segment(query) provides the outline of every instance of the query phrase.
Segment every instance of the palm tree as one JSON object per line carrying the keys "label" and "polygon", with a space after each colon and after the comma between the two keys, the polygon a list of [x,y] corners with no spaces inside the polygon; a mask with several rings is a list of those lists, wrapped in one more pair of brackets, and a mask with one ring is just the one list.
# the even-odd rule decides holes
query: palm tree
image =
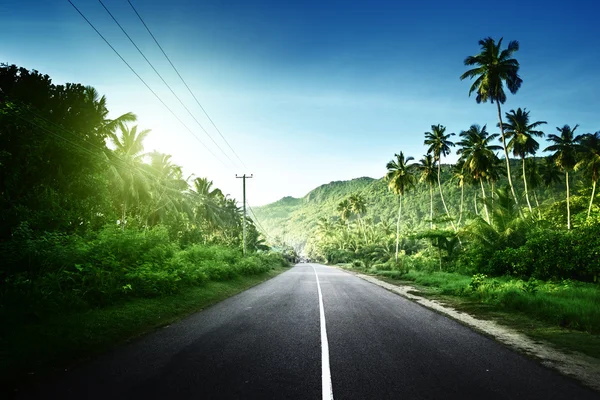
{"label": "palm tree", "polygon": [[214,231],[218,226],[222,224],[222,214],[221,206],[225,197],[220,189],[216,188],[213,188],[213,182],[208,180],[208,178],[201,178],[199,177],[193,180],[193,187],[190,191],[193,197],[192,202],[195,206],[194,214],[197,221],[202,224],[205,224],[209,231]]}
{"label": "palm tree", "polygon": [[595,195],[596,186],[597,182],[600,177],[600,131],[593,134],[588,134],[584,135],[581,141],[581,149],[582,149],[580,161],[575,166],[575,170],[584,170],[588,173],[592,180],[592,192],[588,209],[587,218],[589,219],[593,202]]}
{"label": "palm tree", "polygon": [[526,199],[530,213],[532,212],[532,207],[529,198],[527,181],[525,167],[525,159],[528,154],[534,155],[539,148],[539,144],[533,137],[542,137],[544,133],[534,128],[547,123],[544,121],[537,121],[529,124],[529,112],[524,109],[518,108],[517,111],[513,110],[506,114],[507,121],[504,125],[506,137],[509,141],[507,145],[508,149],[513,151],[513,155],[522,158],[522,172]]}
{"label": "palm tree", "polygon": [[433,157],[431,154],[427,154],[421,159],[417,165],[417,168],[421,173],[419,181],[425,183],[429,185],[430,197],[430,229],[433,229],[433,185],[436,181],[435,172],[435,162]]}
{"label": "palm tree", "polygon": [[561,182],[561,173],[558,167],[551,156],[547,157],[546,156],[540,166],[540,174],[544,184],[547,187],[552,187],[553,185]]}
{"label": "palm tree", "polygon": [[120,124],[134,122],[137,120],[137,116],[133,113],[129,112],[122,115],[114,119],[109,119],[108,116],[107,101],[105,96],[100,97],[98,92],[93,86],[86,86],[85,89],[84,94],[86,98],[85,100],[93,104],[94,108],[100,117],[101,120],[97,129],[101,136],[105,137],[115,133]]}
{"label": "palm tree", "polygon": [[431,132],[425,132],[425,139],[424,144],[429,146],[427,153],[434,155],[434,160],[438,166],[438,172],[437,177],[439,188],[440,196],[446,213],[455,232],[457,229],[453,222],[445,202],[441,185],[441,156],[448,156],[451,152],[450,147],[455,145],[448,139],[455,133],[445,134],[446,129],[447,128],[439,124],[431,126]]}
{"label": "palm tree", "polygon": [[347,199],[345,199],[339,203],[337,207],[337,211],[340,213],[340,217],[342,221],[346,223],[348,231],[349,229],[349,220],[352,215],[352,210],[350,201]]}
{"label": "palm tree", "polygon": [[135,200],[139,201],[140,195],[148,192],[147,181],[148,183],[148,175],[142,167],[143,153],[143,142],[151,130],[137,131],[137,125],[129,129],[124,123],[119,123],[120,136],[115,133],[109,133],[109,137],[115,146],[114,152],[109,153],[110,167],[116,180],[117,180],[120,194],[121,208],[121,228],[124,229],[129,205]]}
{"label": "palm tree", "polygon": [[149,225],[154,225],[160,221],[164,221],[169,212],[176,213],[183,210],[183,194],[188,188],[188,182],[182,176],[182,168],[172,163],[170,155],[155,151],[147,155],[151,163],[144,165],[149,172],[149,176],[155,177],[151,182],[151,201],[147,220]]}
{"label": "palm tree", "polygon": [[474,124],[466,131],[461,131],[460,136],[464,138],[459,143],[460,149],[456,152],[460,156],[460,162],[462,162],[465,170],[469,172],[473,179],[480,182],[487,222],[489,223],[489,213],[486,201],[486,196],[483,181],[489,177],[492,171],[496,157],[494,150],[500,150],[499,146],[490,144],[494,139],[498,137],[498,134],[489,134],[486,129],[486,124],[481,129],[479,125]]}
{"label": "palm tree", "polygon": [[[527,186],[533,193],[538,213],[538,218],[541,219],[541,215],[540,206],[537,194],[536,189],[542,185],[543,178],[540,172],[540,163],[534,158],[526,158],[526,168],[528,172],[526,177],[527,181]],[[521,173],[522,174],[524,173],[525,169],[523,169]],[[560,181],[560,174],[557,180]],[[553,169],[556,169],[555,165]]]}
{"label": "palm tree", "polygon": [[491,194],[489,204],[491,214],[493,211],[496,191],[495,188],[495,184],[499,181],[506,171],[502,169],[502,160],[498,157],[496,152],[491,161],[486,178],[491,190]]}
{"label": "palm tree", "polygon": [[462,219],[464,199],[464,186],[466,182],[466,177],[464,167],[464,161],[460,160],[454,165],[452,171],[453,175],[453,179],[458,183],[458,185],[461,189],[461,197],[459,211],[459,218],[457,222],[457,226],[461,226],[460,225]]}
{"label": "palm tree", "polygon": [[569,173],[576,164],[576,158],[580,145],[582,135],[573,136],[578,125],[572,128],[568,125],[561,127],[555,128],[560,132],[560,136],[553,134],[549,134],[548,139],[555,144],[547,147],[544,151],[552,151],[555,153],[551,156],[558,167],[565,172],[566,184],[567,206],[567,228],[571,230],[570,211]]}
{"label": "palm tree", "polygon": [[402,200],[404,195],[410,188],[414,187],[416,179],[408,164],[408,163],[414,159],[413,157],[405,157],[402,151],[400,154],[395,154],[395,158],[387,163],[386,167],[388,171],[385,176],[385,180],[388,181],[388,188],[396,194],[400,196],[399,203],[399,208],[396,229],[396,241],[395,260],[398,261],[398,253],[400,229],[400,222],[402,210]]}
{"label": "palm tree", "polygon": [[367,245],[367,238],[365,228],[362,219],[362,215],[366,213],[367,209],[366,208],[366,202],[363,196],[359,194],[352,194],[348,199],[350,206],[350,211],[356,215],[359,219],[359,223],[363,231],[364,240]]}
{"label": "palm tree", "polygon": [[518,209],[520,210],[518,199],[515,193],[511,175],[509,158],[501,112],[500,104],[505,104],[506,96],[504,89],[504,83],[511,93],[515,94],[519,89],[523,80],[518,76],[519,62],[512,57],[513,53],[519,50],[519,41],[511,41],[506,49],[501,51],[502,37],[497,43],[490,37],[478,41],[482,51],[474,56],[468,56],[464,61],[465,66],[477,66],[461,75],[460,80],[476,78],[469,90],[469,97],[473,92],[477,92],[476,103],[491,101],[492,105],[496,101],[499,124],[506,162],[507,176],[511,192]]}

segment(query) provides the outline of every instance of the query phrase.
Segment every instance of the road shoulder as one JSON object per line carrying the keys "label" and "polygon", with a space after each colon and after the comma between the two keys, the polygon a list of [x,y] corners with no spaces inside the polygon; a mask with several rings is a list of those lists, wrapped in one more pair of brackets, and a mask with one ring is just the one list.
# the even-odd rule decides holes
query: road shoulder
{"label": "road shoulder", "polygon": [[419,290],[413,286],[401,284],[392,284],[371,276],[344,269],[344,271],[349,272],[362,279],[372,283],[455,320],[517,351],[537,360],[543,365],[575,379],[596,391],[600,391],[600,360],[580,353],[567,353],[556,348],[548,343],[538,340],[534,340],[522,333],[491,320],[484,320],[453,308],[436,300],[418,296]]}

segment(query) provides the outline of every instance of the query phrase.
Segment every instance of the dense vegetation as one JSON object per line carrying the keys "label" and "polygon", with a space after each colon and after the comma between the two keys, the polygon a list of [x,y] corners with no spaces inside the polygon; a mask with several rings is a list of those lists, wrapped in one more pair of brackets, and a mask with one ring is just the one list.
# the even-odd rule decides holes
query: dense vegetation
{"label": "dense vegetation", "polygon": [[[577,134],[578,125],[556,127],[557,134],[546,135],[551,145],[543,149],[547,156],[537,156],[545,122],[533,120],[528,109],[516,108],[502,114],[501,106],[507,99],[504,88],[515,94],[523,83],[518,74],[519,64],[512,56],[519,48],[518,42],[512,41],[502,50],[502,42],[487,38],[480,41],[481,53],[464,59],[470,69],[460,79],[474,79],[469,94],[475,93],[477,103],[491,101],[496,107],[499,133],[490,133],[487,126],[472,125],[459,132],[457,139],[441,124],[433,125],[424,135],[425,154],[418,161],[400,151],[386,166],[388,173],[380,180],[362,178],[348,182],[335,182],[318,188],[302,199],[286,198],[255,211],[270,234],[281,236],[295,244],[307,257],[333,263],[341,263],[372,272],[395,277],[409,277],[418,272],[452,272],[467,276],[472,288],[509,287],[533,295],[539,286],[536,280],[553,281],[569,280],[596,283],[600,275],[600,209],[597,198],[596,184],[600,175],[600,132]],[[598,331],[600,323],[572,323],[576,327]],[[443,164],[444,159],[455,150],[459,160],[453,165]],[[598,298],[597,284],[590,288],[590,305]],[[474,294],[464,284],[456,294]],[[574,285],[548,286],[557,294],[560,288]],[[494,277],[509,279],[506,285]],[[497,294],[488,298],[501,299]],[[504,152],[504,160],[497,155]]]}
{"label": "dense vegetation", "polygon": [[167,154],[144,152],[143,141],[151,132],[135,125],[136,115],[128,113],[113,119],[108,117],[107,99],[91,87],[75,84],[57,85],[46,75],[12,65],[1,65],[0,70],[0,251],[0,317],[28,320],[47,314],[81,310],[123,302],[133,297],[151,297],[178,292],[182,287],[203,285],[206,281],[221,281],[241,276],[261,273],[286,262],[280,254],[269,253],[251,219],[246,219],[248,257],[242,257],[241,244],[243,215],[235,200],[226,196],[206,177],[184,178],[182,170]]}

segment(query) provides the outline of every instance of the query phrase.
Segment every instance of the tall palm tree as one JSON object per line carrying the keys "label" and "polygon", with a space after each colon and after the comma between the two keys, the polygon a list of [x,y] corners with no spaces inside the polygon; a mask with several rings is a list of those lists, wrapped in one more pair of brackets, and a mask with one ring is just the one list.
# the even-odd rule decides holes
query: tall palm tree
{"label": "tall palm tree", "polygon": [[406,192],[415,185],[416,178],[408,163],[414,159],[413,157],[405,157],[402,151],[400,154],[395,154],[395,158],[386,164],[387,172],[384,179],[388,182],[388,188],[400,197],[399,202],[399,208],[396,229],[396,241],[395,260],[398,261],[399,240],[400,232],[400,223],[402,211],[402,200]]}
{"label": "tall palm tree", "polygon": [[464,166],[464,160],[459,160],[453,167],[452,172],[453,176],[453,180],[457,182],[461,190],[461,197],[459,211],[459,217],[457,223],[458,228],[461,223],[463,213],[464,195],[464,186],[466,182],[466,176]]}
{"label": "tall palm tree", "polygon": [[596,185],[600,177],[600,131],[593,134],[588,134],[584,135],[581,141],[581,149],[582,149],[580,161],[575,166],[575,170],[583,170],[587,172],[592,181],[592,192],[588,209],[587,218],[589,219],[594,198],[595,197]]}
{"label": "tall palm tree", "polygon": [[366,231],[363,223],[362,216],[367,211],[365,198],[359,194],[352,194],[348,199],[350,206],[350,211],[358,216],[359,223],[363,231],[363,235],[366,245],[367,241]]}
{"label": "tall palm tree", "polygon": [[520,49],[518,41],[510,41],[506,49],[501,50],[503,37],[497,43],[490,37],[478,41],[482,51],[474,56],[468,56],[464,61],[465,66],[477,66],[461,74],[460,80],[476,78],[469,90],[469,97],[473,92],[477,92],[476,103],[487,102],[496,103],[502,141],[506,162],[507,175],[511,192],[518,209],[520,210],[518,199],[515,192],[511,177],[510,164],[500,105],[505,103],[506,99],[504,88],[504,83],[511,93],[515,94],[520,88],[522,81],[518,74],[519,62],[511,56]]}
{"label": "tall palm tree", "polygon": [[498,157],[496,152],[489,167],[486,179],[490,187],[491,193],[489,204],[490,208],[490,211],[493,215],[493,210],[494,206],[496,190],[495,189],[496,182],[500,180],[502,176],[505,176],[506,171],[502,167],[502,160]]}
{"label": "tall palm tree", "polygon": [[536,130],[537,127],[547,123],[544,121],[537,121],[529,124],[529,112],[524,109],[518,108],[517,111],[513,110],[506,114],[507,121],[504,125],[506,137],[509,141],[507,145],[508,149],[513,151],[513,155],[522,158],[522,173],[526,199],[530,213],[532,212],[532,207],[529,199],[526,173],[525,166],[525,159],[527,155],[534,155],[539,148],[539,144],[533,137],[543,137],[544,132]]}
{"label": "tall palm tree", "polygon": [[420,176],[419,181],[425,183],[429,185],[430,199],[430,229],[433,229],[433,185],[436,181],[435,170],[435,162],[433,157],[431,154],[427,154],[421,159],[417,165],[417,169],[421,172]]}
{"label": "tall palm tree", "polygon": [[577,153],[580,147],[580,143],[582,136],[573,134],[579,125],[575,125],[572,129],[569,125],[565,125],[562,127],[555,128],[560,132],[560,136],[553,134],[549,134],[548,139],[555,144],[547,147],[544,151],[550,151],[554,152],[552,158],[558,167],[565,172],[567,203],[567,228],[571,230],[570,209],[569,174],[576,164],[576,159]]}
{"label": "tall palm tree", "polygon": [[[541,215],[540,206],[536,190],[538,188],[543,184],[543,178],[540,171],[540,163],[534,158],[526,158],[526,170],[528,171],[526,179],[527,179],[527,186],[533,193],[534,198],[536,206],[538,213],[538,218],[541,219]],[[523,174],[525,169],[522,170],[521,174]],[[560,175],[558,180],[560,182]]]}
{"label": "tall palm tree", "polygon": [[479,181],[481,187],[487,223],[490,222],[488,207],[486,201],[486,196],[483,182],[490,176],[496,157],[494,150],[499,150],[500,146],[492,145],[491,142],[498,137],[498,134],[489,134],[486,129],[486,124],[482,128],[478,125],[474,124],[466,131],[461,131],[460,136],[464,139],[459,142],[460,149],[456,152],[460,157],[460,162],[462,162],[466,171],[468,171],[474,180]]}
{"label": "tall palm tree", "polygon": [[109,137],[115,147],[114,151],[109,153],[110,167],[117,182],[120,194],[121,210],[121,218],[120,223],[123,230],[125,229],[128,208],[133,201],[139,201],[140,195],[148,193],[148,173],[142,168],[143,156],[143,142],[150,132],[150,130],[145,130],[137,131],[137,125],[129,129],[124,123],[119,123],[120,136],[115,133],[109,133]]}
{"label": "tall palm tree", "polygon": [[455,134],[453,133],[445,134],[446,129],[447,128],[439,124],[431,126],[431,132],[425,132],[425,139],[424,144],[429,146],[427,153],[434,155],[434,160],[437,164],[438,168],[438,172],[437,177],[440,195],[446,213],[455,232],[457,229],[451,217],[445,202],[441,185],[441,156],[448,156],[451,152],[450,147],[455,145],[448,139]]}

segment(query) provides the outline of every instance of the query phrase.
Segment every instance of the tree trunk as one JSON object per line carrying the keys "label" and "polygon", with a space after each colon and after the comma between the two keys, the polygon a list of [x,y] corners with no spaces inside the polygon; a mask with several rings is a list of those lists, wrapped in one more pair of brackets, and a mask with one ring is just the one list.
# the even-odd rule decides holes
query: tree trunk
{"label": "tree trunk", "polygon": [[490,224],[490,220],[487,206],[486,201],[486,196],[482,179],[480,179],[481,188],[482,192],[484,208],[486,216],[487,223]]}
{"label": "tree trunk", "polygon": [[538,212],[538,216],[541,221],[541,214],[540,207],[536,191],[534,189],[534,198],[536,203],[536,207]]}
{"label": "tree trunk", "polygon": [[441,160],[438,160],[438,182],[441,199],[446,213],[450,221],[452,227],[455,232],[457,231],[455,224],[454,224],[450,215],[443,196],[443,193],[441,185]]}
{"label": "tree trunk", "polygon": [[476,203],[477,194],[475,190],[474,197],[474,207],[476,215],[479,216],[479,211],[477,205],[477,201]]}
{"label": "tree trunk", "polygon": [[430,229],[433,229],[433,186],[430,182]]}
{"label": "tree trunk", "polygon": [[569,175],[567,170],[566,173],[566,183],[567,203],[567,227],[569,231],[571,229],[570,212],[570,200],[569,181]]}
{"label": "tree trunk", "polygon": [[512,195],[514,199],[516,205],[519,211],[519,213],[522,217],[522,212],[519,203],[518,199],[515,193],[514,187],[512,182],[510,164],[508,150],[506,144],[505,135],[502,121],[500,103],[496,100],[499,121],[499,125],[501,132],[501,136],[504,152],[506,158],[507,176]]}
{"label": "tree trunk", "polygon": [[493,181],[492,180],[490,184],[491,190],[491,212],[493,213],[494,208],[494,204],[495,198],[494,200],[495,186],[495,182]]}
{"label": "tree trunk", "polygon": [[124,201],[122,209],[122,213],[121,226],[122,231],[124,231],[125,227],[126,209],[126,201]]}
{"label": "tree trunk", "polygon": [[459,227],[462,219],[463,210],[464,194],[464,185],[465,184],[461,185],[461,199],[459,211],[459,218],[457,224]]}
{"label": "tree trunk", "polygon": [[588,220],[590,217],[590,215],[593,202],[595,194],[596,185],[596,181],[593,181],[592,190],[592,192],[588,209],[587,218]]}
{"label": "tree trunk", "polygon": [[525,157],[522,157],[522,171],[524,184],[525,194],[526,199],[530,213],[532,213],[532,206],[531,206],[528,194],[528,188],[526,176],[525,161]]}
{"label": "tree trunk", "polygon": [[396,236],[395,260],[397,262],[398,262],[399,244],[400,227],[400,223],[402,208],[402,196],[400,196],[399,208],[398,215],[397,223]]}

